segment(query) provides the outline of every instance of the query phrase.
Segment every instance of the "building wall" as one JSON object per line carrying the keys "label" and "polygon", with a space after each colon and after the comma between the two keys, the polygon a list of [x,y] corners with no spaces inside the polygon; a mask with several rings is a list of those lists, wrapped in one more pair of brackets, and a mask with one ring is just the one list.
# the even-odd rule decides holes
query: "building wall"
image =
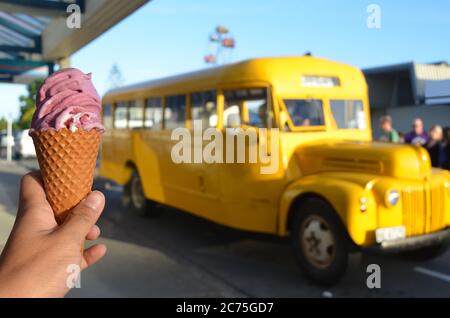
{"label": "building wall", "polygon": [[378,139],[380,135],[380,127],[379,123],[381,116],[388,114],[392,116],[393,120],[393,126],[397,131],[405,133],[409,132],[412,128],[412,121],[417,117],[423,118],[425,127],[428,130],[432,125],[437,124],[443,127],[450,127],[450,105],[418,105],[414,106],[397,107],[386,109],[371,109],[371,119],[374,139]]}
{"label": "building wall", "polygon": [[445,80],[450,79],[450,67],[445,63],[436,65],[418,64],[414,64],[414,70],[416,78],[417,92],[416,92],[418,96],[425,96],[426,85],[427,81],[434,81]]}

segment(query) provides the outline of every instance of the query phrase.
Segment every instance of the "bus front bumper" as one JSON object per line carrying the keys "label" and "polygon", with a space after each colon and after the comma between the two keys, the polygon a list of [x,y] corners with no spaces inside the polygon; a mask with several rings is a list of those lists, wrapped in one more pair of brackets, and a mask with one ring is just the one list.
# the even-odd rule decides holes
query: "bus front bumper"
{"label": "bus front bumper", "polygon": [[410,237],[388,241],[384,241],[379,244],[374,245],[367,248],[367,249],[372,250],[377,250],[390,253],[391,252],[396,253],[394,252],[410,251],[433,246],[441,244],[447,244],[450,240],[450,227],[442,230],[428,234]]}

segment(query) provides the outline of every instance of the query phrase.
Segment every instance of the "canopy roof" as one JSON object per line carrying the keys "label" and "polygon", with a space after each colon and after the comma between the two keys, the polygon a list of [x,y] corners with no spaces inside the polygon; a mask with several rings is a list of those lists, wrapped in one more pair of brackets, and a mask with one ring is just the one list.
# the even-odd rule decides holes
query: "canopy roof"
{"label": "canopy roof", "polygon": [[[59,61],[66,58],[99,36],[147,2],[147,0],[17,0],[0,0],[0,82],[27,82],[37,77],[45,76],[53,71],[53,65]],[[81,14],[81,28],[69,28],[66,23],[66,19],[73,11],[67,9],[70,4],[77,4]]]}

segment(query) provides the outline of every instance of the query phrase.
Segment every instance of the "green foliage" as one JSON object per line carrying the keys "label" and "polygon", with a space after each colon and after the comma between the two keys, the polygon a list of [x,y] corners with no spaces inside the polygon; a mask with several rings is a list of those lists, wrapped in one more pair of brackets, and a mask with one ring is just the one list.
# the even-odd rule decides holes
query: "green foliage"
{"label": "green foliage", "polygon": [[15,126],[21,129],[26,129],[30,128],[31,120],[35,110],[36,98],[36,93],[43,82],[42,78],[33,82],[27,86],[27,95],[22,95],[19,97],[20,105],[20,113],[19,118]]}
{"label": "green foliage", "polygon": [[1,117],[0,120],[0,131],[6,130],[7,128],[7,121],[5,117]]}

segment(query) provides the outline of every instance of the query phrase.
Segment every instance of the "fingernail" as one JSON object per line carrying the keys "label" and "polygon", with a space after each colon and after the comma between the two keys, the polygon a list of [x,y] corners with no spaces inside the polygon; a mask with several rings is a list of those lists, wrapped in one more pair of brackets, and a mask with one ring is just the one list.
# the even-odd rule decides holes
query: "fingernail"
{"label": "fingernail", "polygon": [[98,191],[93,191],[88,195],[84,201],[84,204],[92,209],[97,210],[100,205],[101,204],[103,199],[103,195]]}

